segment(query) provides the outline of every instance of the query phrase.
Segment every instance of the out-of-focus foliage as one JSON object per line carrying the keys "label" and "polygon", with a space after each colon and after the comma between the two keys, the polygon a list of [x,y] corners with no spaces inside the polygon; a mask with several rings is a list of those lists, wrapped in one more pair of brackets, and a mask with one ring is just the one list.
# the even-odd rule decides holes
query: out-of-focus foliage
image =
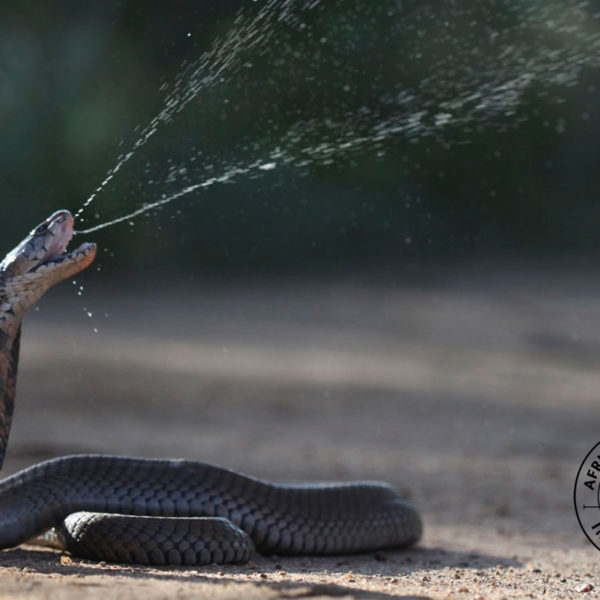
{"label": "out-of-focus foliage", "polygon": [[[239,50],[233,65],[169,118],[117,173],[83,214],[85,227],[113,219],[196,183],[257,160],[267,163],[278,148],[291,157],[290,162],[198,190],[132,221],[89,234],[103,249],[100,260],[104,269],[267,270],[365,262],[402,262],[422,256],[472,255],[483,252],[534,252],[595,251],[600,241],[598,190],[600,55],[598,9],[593,3],[537,1],[447,2],[323,0],[318,2],[183,0],[168,2],[133,0],[96,2],[7,0],[0,7],[0,149],[1,245],[6,250],[37,222],[58,207],[76,211],[160,111],[173,88],[184,94],[203,55],[240,28],[240,13],[247,22],[271,6],[263,41]],[[296,4],[297,17],[279,20],[277,10]],[[211,75],[210,63],[199,75]]]}

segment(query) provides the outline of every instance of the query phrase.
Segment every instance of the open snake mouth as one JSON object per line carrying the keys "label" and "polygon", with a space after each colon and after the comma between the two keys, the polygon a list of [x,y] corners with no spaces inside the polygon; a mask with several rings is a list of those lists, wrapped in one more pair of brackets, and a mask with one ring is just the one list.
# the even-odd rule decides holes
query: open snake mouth
{"label": "open snake mouth", "polygon": [[51,268],[59,265],[65,262],[76,262],[80,260],[83,260],[89,256],[95,249],[95,244],[91,243],[83,243],[76,249],[67,253],[60,253],[57,255],[51,255],[51,257],[43,260],[29,270],[30,273],[36,272],[42,269]]}
{"label": "open snake mouth", "polygon": [[74,220],[70,212],[66,210],[60,210],[53,214],[31,232],[27,250],[31,250],[36,262],[28,270],[29,274],[35,272],[46,269],[51,269],[66,262],[75,263],[80,263],[81,269],[85,268],[94,258],[96,247],[94,243],[83,243],[76,249],[67,253],[66,249],[74,234],[73,226]]}
{"label": "open snake mouth", "polygon": [[66,261],[71,262],[75,262],[79,260],[82,260],[89,256],[95,248],[95,244],[91,243],[84,243],[76,249],[68,253],[60,254],[42,262],[30,269],[30,273],[46,268],[51,268],[61,264]]}

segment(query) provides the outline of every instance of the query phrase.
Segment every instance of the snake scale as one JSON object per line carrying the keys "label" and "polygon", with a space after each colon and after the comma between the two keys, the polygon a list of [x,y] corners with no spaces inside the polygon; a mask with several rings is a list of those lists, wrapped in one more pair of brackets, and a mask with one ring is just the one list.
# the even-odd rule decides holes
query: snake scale
{"label": "snake scale", "polygon": [[[203,564],[247,561],[254,549],[264,553],[291,554],[321,554],[346,553],[407,546],[419,540],[423,523],[414,507],[400,497],[396,489],[386,483],[372,482],[279,484],[264,481],[210,464],[181,460],[161,460],[102,455],[72,455],[39,463],[0,481],[0,549],[15,546],[54,527],[54,538],[75,555],[105,560],[146,564]],[[94,260],[97,245],[86,242],[72,252],[64,253],[73,234],[73,218],[69,212],[61,209],[35,228],[0,264],[0,466],[4,459],[14,407],[22,317],[51,286],[83,270]]]}

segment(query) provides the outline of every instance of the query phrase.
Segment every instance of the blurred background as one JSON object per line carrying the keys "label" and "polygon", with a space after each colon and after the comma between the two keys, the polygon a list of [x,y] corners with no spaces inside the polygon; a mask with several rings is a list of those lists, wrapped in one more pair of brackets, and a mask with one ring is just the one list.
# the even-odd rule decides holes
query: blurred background
{"label": "blurred background", "polygon": [[[203,0],[7,1],[0,4],[0,242],[6,252],[52,211],[65,207],[78,214],[77,227],[92,230],[78,239],[99,243],[99,255],[92,268],[47,294],[24,328],[18,408],[10,448],[9,471],[52,455],[85,451],[198,458],[274,479],[381,478],[399,485],[425,513],[428,546],[472,548],[484,526],[492,553],[536,555],[540,548],[584,545],[572,511],[571,487],[579,461],[597,441],[597,398],[600,387],[600,289],[596,275],[599,242],[600,4],[562,0],[429,1],[425,0]],[[517,546],[526,537],[540,540],[537,551]]]}
{"label": "blurred background", "polygon": [[[56,208],[78,210],[116,164],[156,124],[157,129],[82,213],[81,229],[113,219],[191,186],[259,160],[268,165],[278,150],[288,157],[271,169],[259,169],[190,193],[160,209],[93,234],[103,249],[99,263],[106,272],[162,270],[222,274],[308,271],[507,255],[532,256],[595,253],[599,239],[598,179],[600,26],[597,3],[504,0],[492,3],[449,2],[439,3],[392,0],[360,4],[346,0],[288,3],[260,0],[146,2],[130,0],[99,2],[3,2],[0,8],[0,193],[2,200],[2,246],[8,250],[26,231]],[[169,114],[153,123],[169,105]]]}

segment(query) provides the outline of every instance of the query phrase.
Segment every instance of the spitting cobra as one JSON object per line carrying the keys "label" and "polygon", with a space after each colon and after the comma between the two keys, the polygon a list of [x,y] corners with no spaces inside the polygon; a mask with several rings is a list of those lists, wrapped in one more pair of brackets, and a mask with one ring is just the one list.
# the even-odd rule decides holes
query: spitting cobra
{"label": "spitting cobra", "polygon": [[[15,546],[52,528],[53,538],[77,556],[128,563],[194,565],[247,561],[254,549],[262,553],[310,555],[348,553],[407,546],[419,540],[423,527],[418,513],[390,484],[377,482],[272,483],[209,464],[184,460],[159,460],[106,455],[74,455],[41,462],[0,481],[0,549]],[[51,286],[83,270],[95,259],[96,244],[85,243],[71,253],[64,253],[73,234],[73,218],[69,212],[61,209],[35,228],[0,264],[0,467],[4,461],[14,406],[22,317]]]}

